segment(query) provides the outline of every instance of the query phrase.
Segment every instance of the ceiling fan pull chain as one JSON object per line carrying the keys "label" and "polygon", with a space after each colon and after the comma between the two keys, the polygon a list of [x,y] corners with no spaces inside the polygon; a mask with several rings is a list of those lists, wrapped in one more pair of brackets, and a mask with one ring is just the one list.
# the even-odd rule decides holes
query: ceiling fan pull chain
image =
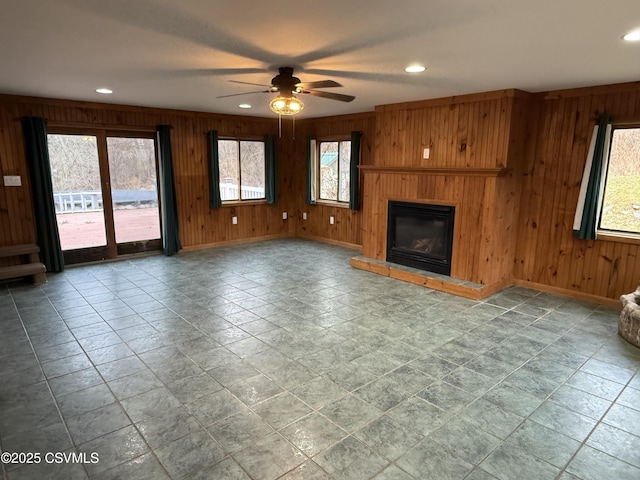
{"label": "ceiling fan pull chain", "polygon": [[281,115],[278,115],[278,119],[279,133],[279,137],[280,139],[282,135],[281,120]]}

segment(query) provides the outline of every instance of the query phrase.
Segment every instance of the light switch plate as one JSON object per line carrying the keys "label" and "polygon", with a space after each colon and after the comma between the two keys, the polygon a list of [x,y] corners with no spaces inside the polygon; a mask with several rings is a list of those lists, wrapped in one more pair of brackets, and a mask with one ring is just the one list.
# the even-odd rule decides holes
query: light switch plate
{"label": "light switch plate", "polygon": [[4,183],[4,186],[22,186],[21,177],[22,176],[4,176],[3,179]]}
{"label": "light switch plate", "polygon": [[332,226],[335,222],[335,220],[334,216],[330,216],[330,223]]}
{"label": "light switch plate", "polygon": [[236,225],[238,222],[237,216],[233,216],[232,219],[232,224]]}
{"label": "light switch plate", "polygon": [[305,212],[303,212],[303,220],[307,220],[307,213]]}
{"label": "light switch plate", "polygon": [[283,220],[287,220],[288,216],[287,212],[283,212],[282,214],[282,218]]}
{"label": "light switch plate", "polygon": [[429,159],[430,153],[430,148],[424,148],[423,153],[423,158],[425,159]]}

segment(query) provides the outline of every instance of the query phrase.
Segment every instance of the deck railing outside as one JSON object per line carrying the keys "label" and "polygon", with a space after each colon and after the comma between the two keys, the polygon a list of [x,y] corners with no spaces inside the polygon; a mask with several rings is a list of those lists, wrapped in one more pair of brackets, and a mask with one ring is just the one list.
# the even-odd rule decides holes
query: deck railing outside
{"label": "deck railing outside", "polygon": [[[248,199],[265,199],[265,189],[262,187],[254,187],[242,186],[241,191],[241,198],[245,200]],[[238,185],[226,183],[220,183],[220,192],[222,201],[239,199],[238,194]]]}
{"label": "deck railing outside", "polygon": [[[67,192],[54,192],[53,196],[56,214],[75,213],[103,210],[103,200],[101,191],[69,191]],[[157,206],[157,192],[153,190],[114,190],[111,195],[115,209],[126,208],[137,208]],[[241,190],[242,199],[265,199],[265,188],[243,186]],[[221,199],[226,200],[238,199],[238,185],[226,183],[220,183]]]}

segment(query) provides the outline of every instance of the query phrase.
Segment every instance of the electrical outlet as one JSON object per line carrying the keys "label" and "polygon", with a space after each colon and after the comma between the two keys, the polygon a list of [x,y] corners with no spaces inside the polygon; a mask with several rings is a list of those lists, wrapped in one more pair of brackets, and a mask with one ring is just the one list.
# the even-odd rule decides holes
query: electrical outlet
{"label": "electrical outlet", "polygon": [[307,213],[305,212],[303,212],[302,216],[303,220],[307,220]]}
{"label": "electrical outlet", "polygon": [[330,223],[331,225],[335,224],[335,220],[334,216],[330,216]]}
{"label": "electrical outlet", "polygon": [[4,182],[4,186],[22,186],[21,180],[21,176],[4,176],[3,178]]}
{"label": "electrical outlet", "polygon": [[233,216],[232,219],[232,224],[237,225],[238,221],[238,220],[237,216]]}
{"label": "electrical outlet", "polygon": [[283,212],[282,214],[282,218],[283,220],[287,220],[288,216],[287,212]]}

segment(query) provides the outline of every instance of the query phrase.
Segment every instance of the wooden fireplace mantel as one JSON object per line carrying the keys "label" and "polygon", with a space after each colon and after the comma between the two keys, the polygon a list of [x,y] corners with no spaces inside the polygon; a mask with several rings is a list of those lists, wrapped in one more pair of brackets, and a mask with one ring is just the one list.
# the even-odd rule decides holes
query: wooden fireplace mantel
{"label": "wooden fireplace mantel", "polygon": [[512,170],[509,168],[461,168],[439,167],[405,166],[385,166],[361,165],[357,167],[364,173],[378,173],[397,174],[432,175],[451,176],[449,175],[462,176],[499,177],[504,176]]}

